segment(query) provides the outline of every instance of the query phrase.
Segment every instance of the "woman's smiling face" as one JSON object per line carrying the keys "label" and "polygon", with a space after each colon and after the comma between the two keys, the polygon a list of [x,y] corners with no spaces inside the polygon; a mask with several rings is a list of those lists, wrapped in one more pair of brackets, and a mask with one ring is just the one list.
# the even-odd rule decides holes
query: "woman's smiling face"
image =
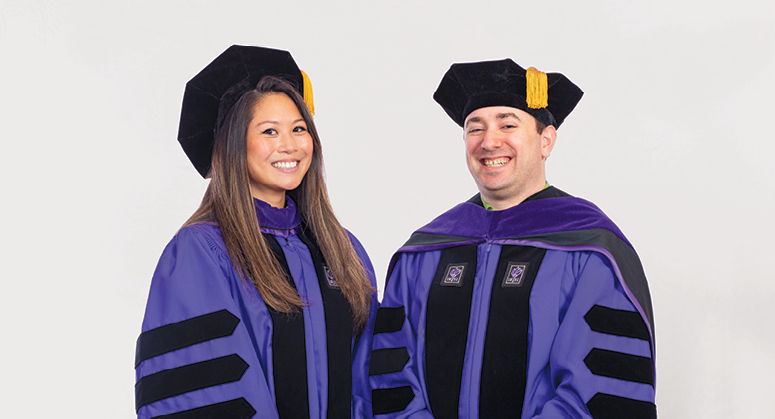
{"label": "woman's smiling face", "polygon": [[282,93],[268,93],[253,106],[253,116],[248,126],[246,140],[247,162],[251,195],[276,207],[281,208],[285,206],[285,193],[298,187],[309,169],[313,153],[313,140],[302,116],[295,104],[288,96]]}

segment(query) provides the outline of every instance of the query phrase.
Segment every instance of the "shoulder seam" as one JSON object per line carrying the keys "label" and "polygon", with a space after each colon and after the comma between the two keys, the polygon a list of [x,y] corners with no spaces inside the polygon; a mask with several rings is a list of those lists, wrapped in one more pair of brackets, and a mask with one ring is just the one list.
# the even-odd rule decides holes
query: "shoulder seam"
{"label": "shoulder seam", "polygon": [[[209,231],[209,228],[205,227],[211,225],[209,224],[198,223],[183,227],[186,228],[203,238],[209,249],[215,252],[220,256],[225,256],[228,258],[225,248],[221,245],[222,241],[215,237],[214,236],[213,232]],[[217,227],[213,225],[212,227],[217,229]]]}

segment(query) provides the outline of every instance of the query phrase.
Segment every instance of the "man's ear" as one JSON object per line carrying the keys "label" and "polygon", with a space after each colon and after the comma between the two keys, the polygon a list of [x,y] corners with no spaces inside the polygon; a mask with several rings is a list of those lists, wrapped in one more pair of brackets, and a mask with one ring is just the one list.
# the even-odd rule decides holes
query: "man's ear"
{"label": "man's ear", "polygon": [[550,125],[545,128],[541,134],[542,150],[542,155],[543,159],[547,159],[550,155],[553,148],[555,144],[557,136],[557,132],[554,126]]}

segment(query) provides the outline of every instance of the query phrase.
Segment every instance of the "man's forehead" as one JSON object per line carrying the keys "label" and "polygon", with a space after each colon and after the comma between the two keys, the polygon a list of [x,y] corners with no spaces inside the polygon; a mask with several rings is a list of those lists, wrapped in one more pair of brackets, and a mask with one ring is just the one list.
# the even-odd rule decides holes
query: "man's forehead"
{"label": "man's forehead", "polygon": [[472,122],[482,122],[484,118],[494,118],[498,119],[513,118],[523,121],[527,120],[529,118],[533,118],[529,113],[517,108],[505,106],[493,106],[489,107],[485,107],[477,109],[472,112],[466,117],[465,126]]}

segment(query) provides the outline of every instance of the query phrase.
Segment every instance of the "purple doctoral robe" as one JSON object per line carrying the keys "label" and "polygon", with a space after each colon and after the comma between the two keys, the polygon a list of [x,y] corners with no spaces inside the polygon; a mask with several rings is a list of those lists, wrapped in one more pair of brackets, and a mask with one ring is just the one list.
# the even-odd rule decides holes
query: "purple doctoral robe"
{"label": "purple doctoral robe", "polygon": [[377,315],[369,373],[372,390],[373,412],[376,418],[655,418],[655,351],[652,308],[647,283],[637,254],[619,229],[594,205],[551,187],[504,211],[486,211],[478,195],[445,213],[414,233],[392,260],[382,304]]}
{"label": "purple doctoral robe", "polygon": [[[371,411],[367,372],[372,330],[378,303],[374,292],[370,319],[365,331],[355,338],[350,307],[339,289],[310,233],[302,222],[291,199],[287,197],[287,206],[280,210],[258,200],[254,200],[263,235],[291,283],[307,303],[299,313],[287,315],[268,308],[254,286],[240,279],[230,260],[218,226],[213,223],[199,223],[182,228],[163,252],[153,278],[136,355],[136,405],[138,418],[316,418],[369,417]],[[351,234],[351,240],[375,287],[373,267],[362,245]]]}

